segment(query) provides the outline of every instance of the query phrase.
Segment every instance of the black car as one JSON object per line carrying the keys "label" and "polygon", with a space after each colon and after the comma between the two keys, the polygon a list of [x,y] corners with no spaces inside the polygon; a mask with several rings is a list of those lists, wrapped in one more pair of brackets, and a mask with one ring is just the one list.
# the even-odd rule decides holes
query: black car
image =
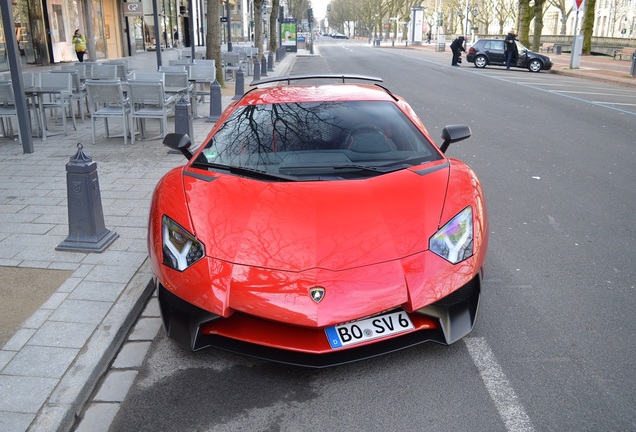
{"label": "black car", "polygon": [[[489,65],[494,66],[505,66],[506,62],[506,57],[504,49],[504,39],[479,39],[470,48],[466,56],[466,60],[473,63],[478,68],[483,68]],[[538,72],[542,70],[550,70],[553,64],[550,57],[530,51],[527,47],[516,41],[518,55],[516,63],[511,64],[512,67],[525,68],[532,72]]]}

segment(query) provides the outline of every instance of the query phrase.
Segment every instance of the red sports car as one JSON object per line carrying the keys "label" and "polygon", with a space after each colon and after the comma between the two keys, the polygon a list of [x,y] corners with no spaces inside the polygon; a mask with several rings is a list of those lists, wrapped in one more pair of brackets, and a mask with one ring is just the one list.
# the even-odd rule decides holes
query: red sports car
{"label": "red sports car", "polygon": [[[368,76],[286,76],[287,83],[253,89],[226,109],[201,147],[192,152],[188,135],[169,134],[163,143],[184,153],[189,162],[167,173],[156,186],[149,215],[148,247],[165,329],[170,338],[192,351],[211,346],[274,361],[314,367],[324,367],[366,358],[428,341],[449,345],[472,331],[478,308],[488,240],[487,210],[479,179],[464,162],[444,156],[449,144],[470,137],[468,125],[445,126],[439,148],[407,101],[376,84],[357,83],[363,80],[382,81]],[[307,78],[342,81],[326,85],[296,84]],[[261,80],[260,85],[282,78]]]}

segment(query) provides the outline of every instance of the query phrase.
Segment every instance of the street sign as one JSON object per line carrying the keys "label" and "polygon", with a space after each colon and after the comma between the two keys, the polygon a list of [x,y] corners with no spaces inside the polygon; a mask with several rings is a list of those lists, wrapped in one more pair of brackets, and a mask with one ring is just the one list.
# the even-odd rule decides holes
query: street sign
{"label": "street sign", "polygon": [[142,2],[125,2],[127,3],[123,3],[124,7],[123,9],[124,15],[125,16],[143,16],[143,6]]}
{"label": "street sign", "polygon": [[574,0],[574,9],[575,11],[579,11],[582,7],[584,3],[584,0]]}

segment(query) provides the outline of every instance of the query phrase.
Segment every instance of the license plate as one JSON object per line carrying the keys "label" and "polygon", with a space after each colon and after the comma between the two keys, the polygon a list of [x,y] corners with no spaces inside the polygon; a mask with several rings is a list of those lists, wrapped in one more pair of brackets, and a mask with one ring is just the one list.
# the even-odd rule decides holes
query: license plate
{"label": "license plate", "polygon": [[339,325],[329,327],[325,329],[326,334],[332,349],[340,348],[357,344],[378,338],[384,337],[414,329],[414,327],[406,312],[400,311]]}

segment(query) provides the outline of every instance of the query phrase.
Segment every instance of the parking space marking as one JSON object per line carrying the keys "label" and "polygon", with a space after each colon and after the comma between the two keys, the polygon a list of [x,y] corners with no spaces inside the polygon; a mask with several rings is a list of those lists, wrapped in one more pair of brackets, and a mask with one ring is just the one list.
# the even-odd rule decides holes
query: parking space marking
{"label": "parking space marking", "polygon": [[485,339],[481,337],[470,337],[464,338],[464,342],[473,361],[476,366],[483,381],[505,425],[507,431],[516,432],[533,432],[534,428],[531,421],[517,397],[511,385],[497,361]]}

